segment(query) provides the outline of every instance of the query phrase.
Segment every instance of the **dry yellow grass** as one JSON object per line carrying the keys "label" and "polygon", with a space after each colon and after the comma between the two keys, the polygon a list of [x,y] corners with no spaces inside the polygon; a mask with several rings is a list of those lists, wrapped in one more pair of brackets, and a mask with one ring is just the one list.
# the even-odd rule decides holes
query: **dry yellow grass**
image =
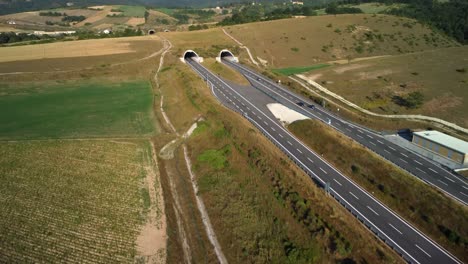
{"label": "dry yellow grass", "polygon": [[111,6],[103,6],[99,9],[103,9],[98,11],[92,16],[86,18],[88,19],[86,19],[76,24],[75,23],[75,27],[79,27],[83,26],[87,23],[94,23],[104,18],[106,18],[107,15],[113,7]]}
{"label": "dry yellow grass", "polygon": [[155,39],[145,36],[143,37],[133,37],[114,39],[101,39],[66,42],[62,42],[46,44],[25,46],[7,47],[0,49],[0,62],[35,60],[49,58],[63,58],[80,57],[97,56],[118,54],[131,53],[137,52],[136,48],[132,47],[132,43],[137,41],[148,40],[150,41]]}
{"label": "dry yellow grass", "polygon": [[413,20],[405,18],[383,15],[376,15],[356,14],[354,15],[319,16],[298,19],[286,19],[226,27],[227,31],[244,44],[250,48],[254,55],[268,61],[270,67],[277,68],[295,66],[306,66],[322,62],[341,59],[405,53],[458,45],[453,41]]}
{"label": "dry yellow grass", "polygon": [[137,26],[145,23],[145,18],[143,18],[133,17],[129,19],[126,23],[128,25],[133,26]]}

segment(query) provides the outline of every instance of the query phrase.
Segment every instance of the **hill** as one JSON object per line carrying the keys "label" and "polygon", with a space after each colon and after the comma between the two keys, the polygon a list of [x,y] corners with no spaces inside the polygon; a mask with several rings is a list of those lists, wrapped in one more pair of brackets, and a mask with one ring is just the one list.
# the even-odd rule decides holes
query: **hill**
{"label": "hill", "polygon": [[268,61],[268,66],[274,68],[297,66],[306,66],[322,62],[337,60],[345,60],[354,58],[394,54],[400,54],[427,50],[444,47],[460,46],[457,42],[424,26],[415,20],[387,15],[354,14],[356,15],[333,15],[278,20],[225,27],[227,31],[253,51],[254,55]]}

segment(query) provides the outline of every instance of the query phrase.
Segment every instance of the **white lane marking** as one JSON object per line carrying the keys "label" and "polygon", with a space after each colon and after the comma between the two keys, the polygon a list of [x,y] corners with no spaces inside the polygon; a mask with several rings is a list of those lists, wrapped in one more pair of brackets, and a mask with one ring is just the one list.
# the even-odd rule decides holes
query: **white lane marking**
{"label": "white lane marking", "polygon": [[276,131],[276,129],[272,127],[270,128],[274,131]]}
{"label": "white lane marking", "polygon": [[308,158],[307,158],[310,162],[314,163],[314,161],[312,159]]}
{"label": "white lane marking", "polygon": [[370,135],[365,135],[368,137],[372,139],[374,138]]}
{"label": "white lane marking", "polygon": [[423,164],[415,160],[412,160],[415,162],[419,164],[419,165],[423,165]]}
{"label": "white lane marking", "polygon": [[388,146],[391,150],[396,151],[396,149],[395,149],[390,146]]}
{"label": "white lane marking", "polygon": [[379,216],[379,215],[376,211],[371,208],[372,207],[367,206],[367,208],[373,212],[375,214]]}
{"label": "white lane marking", "polygon": [[390,154],[391,154],[388,150],[384,149],[384,151]]}
{"label": "white lane marking", "polygon": [[350,132],[352,131],[348,128],[345,129],[348,130]]}
{"label": "white lane marking", "polygon": [[390,223],[388,223],[389,225],[399,233],[402,235],[403,233],[395,227]]}
{"label": "white lane marking", "polygon": [[440,180],[438,180],[438,181],[447,186],[448,186],[448,184]]}
{"label": "white lane marking", "polygon": [[268,124],[265,120],[264,123],[265,125],[269,125]]}
{"label": "white lane marking", "polygon": [[327,173],[325,170],[320,167],[318,168],[325,173],[326,175]]}
{"label": "white lane marking", "polygon": [[468,187],[464,186],[462,186],[463,188],[468,190]]}
{"label": "white lane marking", "polygon": [[462,192],[459,193],[461,194],[468,197],[468,195]]}
{"label": "white lane marking", "polygon": [[342,184],[338,181],[336,179],[332,179],[339,185],[342,186]]}
{"label": "white lane marking", "polygon": [[416,168],[416,169],[424,173],[427,173],[421,169],[417,167]]}
{"label": "white lane marking", "polygon": [[402,155],[406,157],[407,158],[409,157],[405,154],[403,153],[399,153]]}
{"label": "white lane marking", "polygon": [[303,154],[303,152],[298,149],[296,149],[299,153]]}
{"label": "white lane marking", "polygon": [[360,133],[362,133],[364,132],[358,129],[359,134]]}
{"label": "white lane marking", "polygon": [[259,114],[258,118],[261,120],[262,120],[261,116]]}
{"label": "white lane marking", "polygon": [[455,181],[445,176],[443,177],[450,181],[454,183],[455,183]]}
{"label": "white lane marking", "polygon": [[277,134],[282,138],[284,137],[280,134]]}
{"label": "white lane marking", "polygon": [[431,255],[430,255],[420,247],[416,244],[414,245],[428,256],[431,257]]}
{"label": "white lane marking", "polygon": [[364,138],[360,135],[356,135],[360,138]]}
{"label": "white lane marking", "polygon": [[351,192],[349,192],[355,199],[359,200],[359,199],[356,195]]}
{"label": "white lane marking", "polygon": [[287,141],[288,144],[292,146],[292,143],[289,141]]}
{"label": "white lane marking", "polygon": [[369,143],[375,146],[377,145],[375,143],[370,141]]}
{"label": "white lane marking", "polygon": [[383,144],[384,144],[382,141],[378,140],[377,141],[378,143]]}
{"label": "white lane marking", "polygon": [[247,108],[250,112],[251,109],[248,107]]}
{"label": "white lane marking", "polygon": [[400,160],[406,163],[408,163],[408,162],[400,158],[399,157]]}
{"label": "white lane marking", "polygon": [[339,123],[335,123],[336,125],[341,126]]}
{"label": "white lane marking", "polygon": [[432,171],[433,171],[433,172],[438,174],[439,173],[431,168],[427,168]]}

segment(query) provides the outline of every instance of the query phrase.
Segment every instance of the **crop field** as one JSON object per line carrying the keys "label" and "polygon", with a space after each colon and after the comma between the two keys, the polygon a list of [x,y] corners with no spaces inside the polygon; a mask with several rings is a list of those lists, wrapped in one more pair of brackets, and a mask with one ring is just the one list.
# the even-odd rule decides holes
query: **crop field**
{"label": "crop field", "polygon": [[5,263],[47,262],[52,263],[64,262],[69,263],[102,263],[133,262],[139,255],[136,242],[146,218],[150,204],[146,204],[148,191],[143,182],[146,176],[148,167],[154,168],[151,157],[151,149],[148,141],[108,141],[86,140],[58,141],[44,141],[5,143],[0,144],[0,210],[2,214],[0,221],[0,262]]}
{"label": "crop field", "polygon": [[144,36],[142,37],[114,38],[76,41],[11,47],[4,47],[0,49],[0,73],[27,72],[66,71],[80,69],[90,67],[106,67],[113,64],[122,63],[126,63],[145,58],[158,51],[162,48],[162,44],[159,38],[155,36]]}
{"label": "crop field", "polygon": [[118,9],[122,11],[124,16],[131,17],[144,17],[144,16],[146,9],[144,6],[138,6],[124,5],[120,5],[122,6],[117,6],[117,10]]}
{"label": "crop field", "polygon": [[356,14],[352,15],[319,16],[296,19],[287,19],[225,27],[225,29],[241,42],[249,47],[255,55],[269,62],[269,67],[274,68],[305,66],[336,60],[345,60],[360,57],[407,53],[443,47],[460,46],[456,42],[426,27],[414,20],[392,16],[382,15]]}
{"label": "crop field", "polygon": [[0,85],[0,139],[61,138],[122,137],[148,136],[158,131],[154,124],[152,108],[152,92],[150,84],[146,81],[131,81],[116,83],[100,80],[92,80],[78,82],[66,81],[18,84],[6,83]]}
{"label": "crop field", "polygon": [[[468,102],[467,86],[468,82],[468,64],[466,60],[468,56],[468,48],[464,46],[451,48],[440,49],[410,54],[379,58],[332,67],[311,72],[307,76],[324,85],[328,89],[336,93],[368,110],[383,114],[421,114],[440,118],[457,124],[463,127],[468,127]],[[424,98],[421,107],[412,109],[401,104],[396,98],[403,98],[413,92],[421,92]]]}

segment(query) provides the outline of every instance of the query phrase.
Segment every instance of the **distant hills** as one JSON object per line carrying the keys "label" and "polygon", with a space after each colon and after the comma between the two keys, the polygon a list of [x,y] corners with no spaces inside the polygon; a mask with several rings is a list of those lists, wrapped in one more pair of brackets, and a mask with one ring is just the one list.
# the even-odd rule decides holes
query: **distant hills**
{"label": "distant hills", "polygon": [[[73,3],[73,6],[82,7],[97,5],[111,5],[115,4],[134,5],[140,5],[154,7],[180,8],[185,7],[199,8],[204,7],[213,7],[233,3],[249,3],[253,2],[262,3],[260,2],[277,3],[287,2],[290,0],[0,0],[0,15],[29,11],[55,8],[66,7],[68,3]],[[301,0],[307,5],[320,5],[337,1],[339,0]]]}

